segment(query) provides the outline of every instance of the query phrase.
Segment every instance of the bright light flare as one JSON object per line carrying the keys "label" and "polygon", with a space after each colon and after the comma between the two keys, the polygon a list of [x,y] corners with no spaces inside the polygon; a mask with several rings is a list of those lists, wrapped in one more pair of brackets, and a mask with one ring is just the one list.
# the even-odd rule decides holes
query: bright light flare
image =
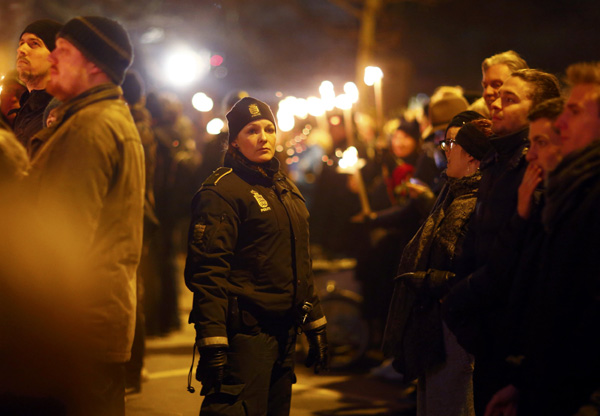
{"label": "bright light flare", "polygon": [[363,167],[365,166],[366,162],[364,159],[358,157],[358,150],[353,146],[349,146],[343,153],[341,158],[338,162],[338,171],[342,173],[355,173]]}
{"label": "bright light flare", "polygon": [[359,92],[358,88],[355,83],[351,82],[348,82],[344,84],[344,91],[347,96],[348,96],[352,103],[357,103],[359,99]]}
{"label": "bright light flare", "polygon": [[350,97],[346,94],[339,94],[335,99],[335,107],[336,107],[342,110],[348,110],[352,108],[353,103]]}
{"label": "bright light flare", "polygon": [[308,112],[311,115],[317,117],[322,116],[326,111],[325,106],[322,100],[317,97],[311,96],[307,98]]}
{"label": "bright light flare", "polygon": [[188,47],[181,46],[172,50],[164,60],[164,71],[166,80],[173,85],[183,87],[189,85],[209,72],[210,68],[210,63],[209,58],[206,53],[198,53]]}
{"label": "bright light flare", "polygon": [[383,77],[383,73],[381,69],[379,67],[371,66],[367,66],[365,69],[364,80],[365,84],[369,86],[373,85],[379,80]]}
{"label": "bright light flare", "polygon": [[293,112],[281,108],[277,113],[277,122],[279,130],[283,132],[287,132],[291,131],[294,127],[295,123],[294,116]]}
{"label": "bright light flare", "polygon": [[308,109],[308,105],[307,100],[302,98],[298,98],[295,102],[294,109],[294,114],[298,117],[302,119],[306,119],[308,115],[309,110]]}
{"label": "bright light flare", "polygon": [[206,112],[211,111],[214,105],[213,100],[204,93],[198,92],[192,98],[192,104],[194,108],[198,111],[202,112]]}
{"label": "bright light flare", "polygon": [[322,82],[319,88],[319,92],[321,96],[322,101],[325,107],[326,111],[332,111],[335,106],[335,95],[334,86],[332,82],[327,80]]}
{"label": "bright light flare", "polygon": [[219,118],[215,118],[213,119],[207,123],[206,129],[207,133],[212,134],[210,135],[215,135],[219,134],[222,130],[224,128],[225,124],[223,120]]}

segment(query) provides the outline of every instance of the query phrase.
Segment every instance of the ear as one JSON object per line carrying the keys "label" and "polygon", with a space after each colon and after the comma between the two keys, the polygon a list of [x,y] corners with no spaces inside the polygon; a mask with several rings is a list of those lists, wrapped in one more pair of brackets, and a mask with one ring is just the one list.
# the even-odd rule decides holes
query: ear
{"label": "ear", "polygon": [[89,74],[97,74],[103,72],[96,64],[91,61],[88,60],[87,65],[87,69]]}
{"label": "ear", "polygon": [[231,144],[231,146],[235,148],[239,148],[239,144],[238,146],[237,142],[233,141]]}

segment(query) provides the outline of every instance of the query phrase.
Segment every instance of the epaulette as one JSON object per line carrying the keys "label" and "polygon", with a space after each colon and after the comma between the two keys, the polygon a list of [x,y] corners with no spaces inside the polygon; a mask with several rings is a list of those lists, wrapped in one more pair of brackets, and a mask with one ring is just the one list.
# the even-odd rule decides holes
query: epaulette
{"label": "epaulette", "polygon": [[220,179],[222,178],[233,171],[232,168],[225,167],[221,167],[217,169],[203,182],[202,186],[216,186]]}

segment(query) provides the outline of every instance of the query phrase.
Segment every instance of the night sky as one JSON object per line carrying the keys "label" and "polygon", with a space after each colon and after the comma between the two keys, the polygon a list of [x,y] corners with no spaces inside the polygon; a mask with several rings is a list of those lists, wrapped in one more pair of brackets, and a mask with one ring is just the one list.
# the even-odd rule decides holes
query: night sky
{"label": "night sky", "polygon": [[[299,96],[317,95],[319,82],[330,78],[336,85],[355,80],[358,19],[327,0],[189,0],[140,0],[91,2],[78,0],[44,1],[37,0],[3,1],[0,7],[0,17],[4,23],[0,29],[0,70],[4,71],[14,64],[13,50],[21,30],[32,20],[43,16],[63,21],[77,15],[100,14],[120,20],[129,30],[136,49],[135,67],[143,73],[150,89],[169,89],[157,69],[161,61],[161,54],[177,41],[224,55],[227,77],[219,78],[212,73],[185,90],[173,90],[185,96],[193,90],[202,90],[217,97],[239,87],[264,96],[278,91]],[[532,66],[560,75],[569,63],[585,60],[598,60],[600,37],[600,0],[547,1],[531,0],[478,1],[474,0],[444,1],[388,1],[379,19],[374,63],[383,68],[387,108],[403,107],[407,97],[420,92],[430,94],[438,85],[461,85],[467,90],[480,91],[480,64],[485,57],[509,49],[517,50]],[[160,28],[163,37],[153,43],[142,43],[142,37],[152,28]],[[361,7],[361,1],[350,2],[357,8]]]}

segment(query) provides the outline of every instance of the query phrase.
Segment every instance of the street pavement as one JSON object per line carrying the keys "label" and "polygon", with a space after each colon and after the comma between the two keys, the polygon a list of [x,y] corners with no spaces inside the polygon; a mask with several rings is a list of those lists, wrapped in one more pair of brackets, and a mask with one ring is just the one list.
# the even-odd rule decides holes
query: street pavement
{"label": "street pavement", "polygon": [[[363,363],[350,370],[315,375],[299,361],[296,366],[297,382],[293,388],[291,416],[397,415],[415,415],[413,387],[398,381],[388,381],[370,374],[369,369],[377,363],[367,357]],[[147,340],[145,364],[147,379],[142,385],[141,393],[127,397],[126,416],[198,416],[202,398],[199,394],[202,385],[192,377],[192,384],[197,392],[190,394],[187,390],[187,381],[192,359],[193,344],[195,336],[193,326],[186,324],[192,295],[183,287],[180,294],[181,330],[162,338],[151,338]]]}

